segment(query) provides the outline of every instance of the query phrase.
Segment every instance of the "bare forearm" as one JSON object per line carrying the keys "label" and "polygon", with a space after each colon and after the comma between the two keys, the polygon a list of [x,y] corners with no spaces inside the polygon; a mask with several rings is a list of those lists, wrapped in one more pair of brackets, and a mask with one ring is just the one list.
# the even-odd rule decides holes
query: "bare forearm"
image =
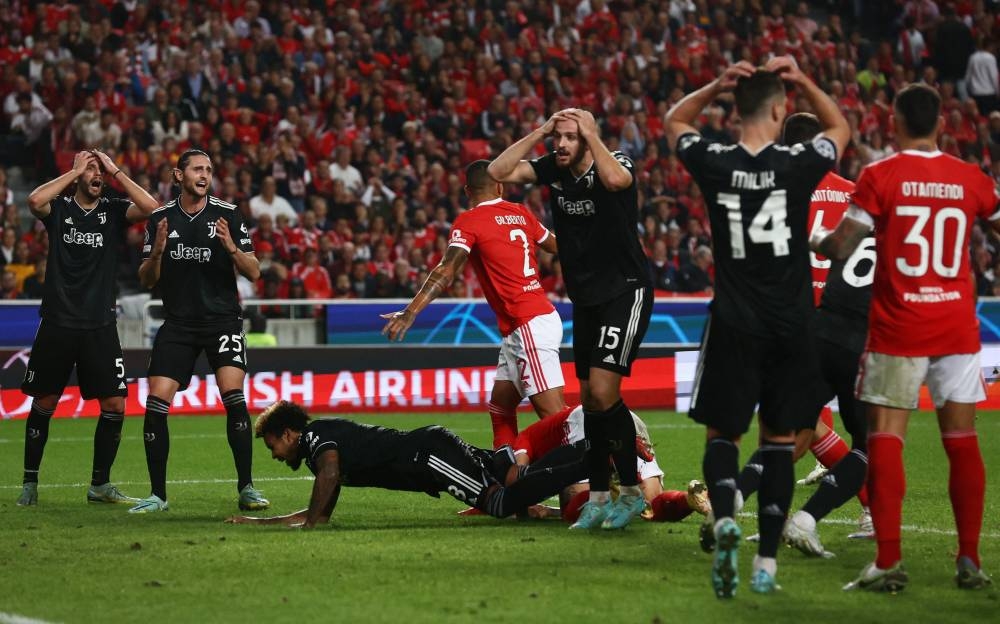
{"label": "bare forearm", "polygon": [[140,283],[144,288],[149,289],[153,288],[159,280],[161,265],[161,256],[151,256],[142,262],[138,272]]}
{"label": "bare forearm", "polygon": [[130,199],[141,212],[144,218],[148,218],[158,206],[156,199],[147,191],[130,178],[125,172],[118,169],[119,173],[112,176],[121,183],[126,193]]}
{"label": "bare forearm", "polygon": [[29,208],[33,213],[43,206],[49,203],[54,199],[79,177],[80,173],[75,170],[71,170],[46,183],[39,186],[30,193],[27,199],[27,203]]}
{"label": "bare forearm", "polygon": [[406,309],[414,315],[418,314],[440,295],[448,289],[454,278],[454,273],[445,265],[439,264],[429,275]]}
{"label": "bare forearm", "polygon": [[612,154],[600,138],[595,136],[586,139],[596,163],[598,175],[602,183],[608,190],[615,191],[624,190],[632,184],[632,175]]}
{"label": "bare forearm", "polygon": [[238,272],[251,281],[256,281],[260,276],[259,261],[253,253],[245,253],[238,250],[230,255]]}
{"label": "bare forearm", "polygon": [[335,505],[334,496],[336,495],[340,480],[339,475],[339,468],[325,470],[315,479],[309,507],[305,512],[304,527],[311,528],[319,523],[328,521]]}
{"label": "bare forearm", "polygon": [[278,524],[291,525],[300,524],[305,522],[307,510],[303,509],[286,515],[261,518],[248,516],[242,517],[241,523],[251,524],[274,525]]}
{"label": "bare forearm", "polygon": [[[668,130],[679,134],[679,126],[692,126],[703,110],[707,107],[723,92],[718,79],[687,95],[674,106],[665,116],[665,124]],[[672,140],[677,138],[673,136]]]}
{"label": "bare forearm", "polygon": [[850,136],[850,129],[846,119],[833,99],[809,79],[800,85],[803,94],[812,107],[825,133],[838,143],[838,149],[842,150]]}
{"label": "bare forearm", "polygon": [[523,182],[524,180],[510,178],[515,172],[519,163],[527,156],[538,142],[543,140],[545,136],[540,129],[536,129],[511,145],[488,165],[488,172],[493,179],[502,182]]}

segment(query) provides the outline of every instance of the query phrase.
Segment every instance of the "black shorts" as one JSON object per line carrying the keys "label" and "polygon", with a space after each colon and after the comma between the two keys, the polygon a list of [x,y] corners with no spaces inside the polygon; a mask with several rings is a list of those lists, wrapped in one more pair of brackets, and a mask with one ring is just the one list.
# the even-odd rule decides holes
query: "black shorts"
{"label": "black shorts", "polygon": [[419,449],[416,462],[422,466],[426,491],[444,492],[461,501],[474,506],[484,491],[496,481],[486,468],[484,451],[471,446],[450,431],[440,426],[428,426],[410,433],[418,443]]}
{"label": "black shorts", "polygon": [[628,377],[640,345],[649,325],[653,302],[652,289],[640,287],[601,304],[592,306],[573,305],[573,351],[577,379],[589,380],[590,368],[605,369]]}
{"label": "black shorts", "polygon": [[179,390],[186,389],[192,376],[197,359],[201,352],[205,352],[210,368],[214,371],[226,366],[238,367],[245,372],[247,368],[247,352],[242,319],[206,327],[185,326],[166,320],[157,332],[150,357],[148,377],[161,376],[176,380],[180,385]]}
{"label": "black shorts", "polygon": [[[852,439],[852,447],[866,451],[867,433],[867,419],[863,403],[855,398],[855,386],[861,353],[834,342],[818,337],[816,344],[821,372],[821,379],[818,388],[816,415],[832,398],[837,398],[841,420]],[[815,428],[815,416],[811,425],[802,428]]]}
{"label": "black shorts", "polygon": [[816,408],[816,381],[820,375],[816,349],[811,327],[804,327],[801,333],[784,339],[759,337],[742,331],[724,322],[714,314],[710,314],[704,333],[692,391],[689,416],[696,421],[730,436],[739,436],[747,431],[752,420],[755,406],[759,405],[760,419],[767,427],[776,432],[790,432],[800,427],[806,414],[811,414],[815,424]]}
{"label": "black shorts", "polygon": [[123,357],[116,325],[111,324],[95,329],[76,329],[57,326],[42,319],[34,341],[21,389],[24,394],[34,397],[61,395],[75,365],[81,396],[86,399],[128,396]]}

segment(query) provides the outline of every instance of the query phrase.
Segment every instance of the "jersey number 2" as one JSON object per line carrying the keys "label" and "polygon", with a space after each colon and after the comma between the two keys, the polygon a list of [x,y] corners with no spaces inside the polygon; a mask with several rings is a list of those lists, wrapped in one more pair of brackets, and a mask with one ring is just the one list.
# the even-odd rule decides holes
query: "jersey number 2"
{"label": "jersey number 2", "polygon": [[[751,222],[748,232],[751,242],[761,244],[771,243],[775,258],[790,254],[788,242],[792,235],[791,229],[786,225],[787,211],[786,190],[781,189],[770,192]],[[740,195],[731,193],[719,193],[716,201],[727,209],[732,255],[733,259],[746,259],[746,253]]]}
{"label": "jersey number 2", "polygon": [[529,277],[535,275],[536,273],[535,269],[531,267],[530,261],[529,242],[526,233],[520,229],[514,229],[510,231],[510,240],[515,241],[520,240],[522,243],[524,254],[523,273],[524,277]]}

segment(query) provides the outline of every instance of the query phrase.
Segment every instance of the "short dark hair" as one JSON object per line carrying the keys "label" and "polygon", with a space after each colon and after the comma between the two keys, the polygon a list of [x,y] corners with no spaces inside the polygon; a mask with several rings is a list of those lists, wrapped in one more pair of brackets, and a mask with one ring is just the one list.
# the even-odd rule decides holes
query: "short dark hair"
{"label": "short dark hair", "polygon": [[779,75],[774,72],[763,70],[758,70],[748,77],[741,77],[737,82],[734,92],[736,110],[743,119],[751,119],[764,112],[765,105],[771,100],[778,97],[784,98],[785,94],[784,85]]}
{"label": "short dark hair", "polygon": [[192,157],[197,156],[203,156],[211,160],[211,157],[205,151],[198,149],[189,149],[181,154],[177,162],[177,168],[182,171],[186,168]]}
{"label": "short dark hair", "polygon": [[787,117],[783,126],[782,143],[785,145],[792,145],[808,141],[821,132],[822,128],[817,117],[810,113],[796,113]]}
{"label": "short dark hair", "polygon": [[471,190],[480,190],[488,188],[492,184],[496,184],[488,172],[489,160],[481,159],[475,161],[468,165],[465,172],[466,182],[466,186]]}
{"label": "short dark hair", "polygon": [[262,439],[267,433],[279,437],[288,429],[299,432],[303,431],[311,419],[301,406],[293,402],[282,400],[271,405],[258,416],[255,422],[255,436]]}
{"label": "short dark hair", "polygon": [[902,88],[896,96],[894,103],[895,112],[901,119],[908,135],[913,138],[919,138],[931,136],[935,131],[940,113],[941,105],[941,98],[935,89],[925,84],[915,83]]}

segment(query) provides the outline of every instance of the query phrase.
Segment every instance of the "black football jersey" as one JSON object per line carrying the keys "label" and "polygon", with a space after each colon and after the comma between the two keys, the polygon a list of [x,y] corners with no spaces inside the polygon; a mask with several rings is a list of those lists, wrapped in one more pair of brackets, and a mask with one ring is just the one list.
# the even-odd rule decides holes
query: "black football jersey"
{"label": "black football jersey", "polygon": [[306,427],[299,440],[299,455],[313,474],[317,474],[317,460],[322,453],[331,450],[338,450],[342,485],[346,486],[369,487],[413,491],[425,491],[426,487],[421,485],[416,462],[420,447],[413,432],[405,432],[385,427],[363,424],[340,418],[325,418],[312,421]]}
{"label": "black football jersey", "polygon": [[[820,303],[821,322],[816,329],[821,335],[844,342],[847,347],[858,352],[863,351],[867,333],[868,319],[876,257],[874,236],[867,236],[848,259],[832,261]],[[827,325],[834,327],[834,331],[826,332]]]}
{"label": "black football jersey", "polygon": [[639,242],[637,192],[633,162],[621,152],[613,152],[615,159],[633,174],[632,184],[626,189],[612,193],[603,186],[594,163],[584,175],[578,178],[568,169],[556,166],[554,152],[531,161],[538,183],[549,186],[551,210],[558,239],[558,252],[569,297],[575,304],[594,305],[609,301],[630,290],[651,285],[647,259]]}
{"label": "black football jersey", "polygon": [[50,246],[40,316],[57,325],[71,328],[92,329],[116,322],[116,297],[119,247],[128,225],[126,212],[131,202],[125,199],[100,198],[92,210],[84,210],[73,197],[60,196],[50,202],[50,213],[41,220],[47,229]]}
{"label": "black football jersey", "polygon": [[240,252],[253,252],[251,239],[242,214],[234,205],[209,196],[204,208],[197,213],[189,214],[182,209],[177,198],[154,211],[147,224],[143,249],[143,260],[149,257],[159,223],[166,218],[168,224],[166,246],[161,259],[161,268],[157,289],[163,301],[166,319],[185,324],[202,326],[241,318],[241,308],[238,300],[234,262],[216,235],[216,223],[219,218],[226,218],[231,237]]}
{"label": "black football jersey", "polygon": [[814,141],[788,146],[770,144],[753,155],[741,144],[710,143],[697,134],[689,132],[678,139],[677,154],[700,187],[706,200],[712,231],[715,268],[715,292],[711,311],[730,325],[759,336],[789,336],[795,334],[812,316],[813,308],[808,241],[808,221],[811,193],[823,177],[836,164],[836,145],[821,134]]}

